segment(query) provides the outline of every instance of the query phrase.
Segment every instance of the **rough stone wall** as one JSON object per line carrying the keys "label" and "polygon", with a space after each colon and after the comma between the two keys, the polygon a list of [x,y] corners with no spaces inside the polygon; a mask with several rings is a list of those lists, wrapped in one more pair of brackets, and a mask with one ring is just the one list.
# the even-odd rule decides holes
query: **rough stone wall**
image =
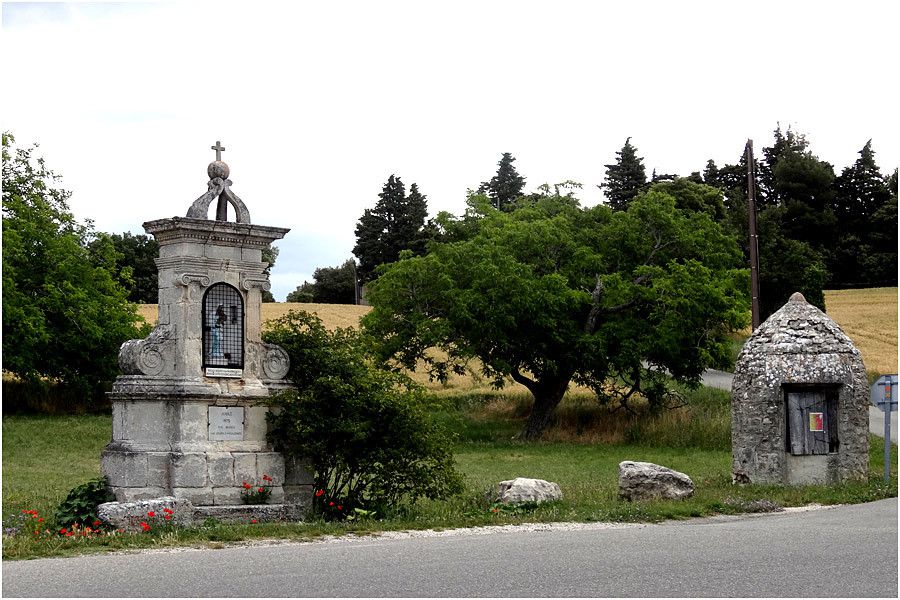
{"label": "rough stone wall", "polygon": [[[733,478],[736,483],[792,484],[797,483],[831,483],[868,476],[868,384],[865,369],[859,352],[837,324],[797,293],[785,305],[762,324],[746,343],[737,361],[732,392],[732,426]],[[837,429],[840,445],[837,452],[819,456],[793,456],[786,450],[787,414],[785,403],[785,385],[831,385],[837,392]]]}

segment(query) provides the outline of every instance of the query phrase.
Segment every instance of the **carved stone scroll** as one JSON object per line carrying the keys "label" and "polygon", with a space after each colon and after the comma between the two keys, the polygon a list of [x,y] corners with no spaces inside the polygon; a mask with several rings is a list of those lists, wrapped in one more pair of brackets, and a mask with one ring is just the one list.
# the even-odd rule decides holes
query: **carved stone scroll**
{"label": "carved stone scroll", "polygon": [[263,361],[263,369],[267,378],[272,379],[283,379],[288,373],[290,366],[290,360],[286,351],[278,345],[265,343],[263,345],[266,351]]}
{"label": "carved stone scroll", "polygon": [[269,280],[266,276],[258,275],[247,275],[242,278],[241,283],[242,288],[249,291],[252,288],[258,288],[264,291],[268,291],[272,288]]}
{"label": "carved stone scroll", "polygon": [[206,287],[210,285],[210,278],[207,274],[201,273],[184,273],[179,275],[176,275],[175,282],[178,285],[188,286],[192,283],[197,283],[202,287]]}

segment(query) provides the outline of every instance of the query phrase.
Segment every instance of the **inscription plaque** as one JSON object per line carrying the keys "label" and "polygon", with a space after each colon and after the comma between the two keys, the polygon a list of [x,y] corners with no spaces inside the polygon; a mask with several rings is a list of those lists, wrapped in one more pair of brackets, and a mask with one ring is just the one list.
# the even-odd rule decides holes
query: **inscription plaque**
{"label": "inscription plaque", "polygon": [[228,407],[210,406],[208,414],[209,430],[209,441],[243,440],[244,426],[244,407]]}
{"label": "inscription plaque", "polygon": [[208,377],[231,378],[243,378],[243,369],[208,367],[205,370],[205,375]]}

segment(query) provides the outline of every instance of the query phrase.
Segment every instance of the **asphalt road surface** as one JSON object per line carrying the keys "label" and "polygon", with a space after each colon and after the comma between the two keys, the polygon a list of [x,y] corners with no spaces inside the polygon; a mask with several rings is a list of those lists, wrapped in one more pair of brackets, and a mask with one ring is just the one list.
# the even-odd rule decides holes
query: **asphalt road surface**
{"label": "asphalt road surface", "polygon": [[799,512],[701,519],[652,525],[566,525],[510,531],[463,530],[432,535],[402,534],[384,538],[364,538],[205,550],[188,550],[5,562],[2,579],[5,597],[289,597],[417,596],[422,597],[524,596],[777,597],[898,597],[897,498],[872,503]]}

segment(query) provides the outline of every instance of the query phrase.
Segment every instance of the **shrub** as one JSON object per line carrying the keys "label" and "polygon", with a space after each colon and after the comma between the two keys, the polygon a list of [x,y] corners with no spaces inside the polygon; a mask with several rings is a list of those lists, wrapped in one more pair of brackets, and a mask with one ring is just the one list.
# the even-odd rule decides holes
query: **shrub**
{"label": "shrub", "polygon": [[115,497],[110,491],[106,477],[99,477],[81,485],[77,486],[70,491],[65,499],[58,507],[55,514],[55,520],[58,527],[69,527],[76,525],[83,527],[94,526],[98,520],[97,507],[102,503],[114,501]]}
{"label": "shrub", "polygon": [[454,469],[449,437],[424,411],[424,392],[406,377],[376,368],[366,356],[364,339],[352,330],[327,331],[317,317],[307,313],[292,311],[274,323],[265,340],[280,344],[291,356],[290,376],[298,390],[275,395],[270,401],[275,410],[269,413],[269,438],[278,450],[288,455],[301,458],[311,467],[315,481],[314,505],[325,518],[343,518],[360,510],[376,510],[379,514],[422,497],[439,500],[462,490],[461,479]]}

